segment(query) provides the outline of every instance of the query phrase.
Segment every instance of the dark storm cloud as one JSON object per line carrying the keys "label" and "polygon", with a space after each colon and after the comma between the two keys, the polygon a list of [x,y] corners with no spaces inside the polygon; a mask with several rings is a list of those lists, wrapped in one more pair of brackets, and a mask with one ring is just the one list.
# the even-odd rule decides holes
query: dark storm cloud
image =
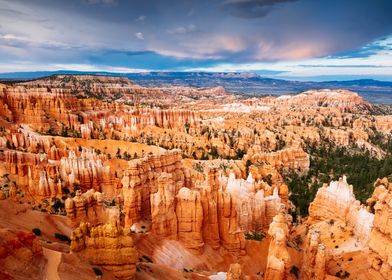
{"label": "dark storm cloud", "polygon": [[229,0],[224,3],[224,7],[233,15],[243,18],[253,18],[262,17],[266,15],[273,9],[274,5],[281,3],[297,1],[298,0]]}

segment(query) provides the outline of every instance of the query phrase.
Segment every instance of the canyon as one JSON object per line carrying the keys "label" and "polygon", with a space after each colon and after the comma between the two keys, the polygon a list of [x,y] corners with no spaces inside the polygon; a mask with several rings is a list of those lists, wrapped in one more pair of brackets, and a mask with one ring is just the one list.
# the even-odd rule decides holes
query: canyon
{"label": "canyon", "polygon": [[[145,86],[120,77],[85,75],[57,75],[37,80],[0,84],[0,269],[0,279],[151,279],[262,279],[266,280],[305,279],[392,279],[392,221],[391,144],[392,117],[386,107],[370,103],[354,92],[334,89],[310,90],[294,95],[273,96],[250,98],[233,94],[221,87],[203,88],[180,86]],[[348,165],[342,159],[356,160],[359,165],[361,156],[379,164],[366,187],[354,175],[358,170],[344,175],[336,165],[324,172],[332,157],[329,151],[341,157],[340,165]]]}

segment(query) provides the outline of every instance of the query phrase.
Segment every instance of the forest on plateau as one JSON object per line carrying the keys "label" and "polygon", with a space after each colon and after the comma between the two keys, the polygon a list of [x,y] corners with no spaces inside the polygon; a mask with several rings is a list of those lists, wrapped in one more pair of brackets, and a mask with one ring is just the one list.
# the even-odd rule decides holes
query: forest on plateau
{"label": "forest on plateau", "polygon": [[378,133],[373,133],[369,140],[374,145],[382,149],[386,152],[385,156],[380,158],[373,156],[367,149],[357,147],[353,142],[348,146],[339,146],[327,139],[323,139],[321,144],[305,142],[304,148],[310,156],[310,168],[308,173],[302,174],[293,171],[284,173],[283,176],[289,188],[290,194],[289,198],[297,208],[293,216],[300,215],[304,217],[308,215],[308,209],[316,194],[318,189],[325,183],[329,184],[330,181],[336,180],[346,174],[348,183],[353,185],[355,197],[363,203],[372,195],[374,187],[373,185],[377,178],[389,177],[392,173],[392,141],[390,136],[386,137]]}

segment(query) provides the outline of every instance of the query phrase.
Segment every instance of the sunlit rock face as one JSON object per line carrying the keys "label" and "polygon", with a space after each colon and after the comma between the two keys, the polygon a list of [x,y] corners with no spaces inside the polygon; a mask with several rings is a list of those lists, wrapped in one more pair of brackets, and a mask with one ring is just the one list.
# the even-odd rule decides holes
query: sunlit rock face
{"label": "sunlit rock face", "polygon": [[277,152],[267,153],[256,154],[252,156],[252,160],[259,160],[266,161],[276,168],[297,169],[304,171],[308,171],[310,164],[310,160],[308,155],[300,148],[289,148]]}
{"label": "sunlit rock face", "polygon": [[242,268],[240,264],[238,263],[233,263],[235,264],[231,264],[229,269],[227,273],[226,279],[229,280],[244,280],[246,279],[242,271]]}
{"label": "sunlit rock face", "polygon": [[[79,276],[79,264],[92,274],[91,265],[102,270],[104,279],[133,279],[136,275],[142,279],[331,279],[350,270],[352,279],[390,279],[390,185],[387,179],[378,180],[366,207],[355,199],[352,186],[347,183],[345,177],[320,188],[309,210],[309,217],[301,217],[293,223],[290,215],[294,210],[285,176],[291,173],[306,174],[312,167],[311,149],[320,149],[327,143],[337,147],[349,147],[379,159],[387,155],[386,147],[375,142],[392,132],[392,118],[352,92],[340,90],[318,90],[278,97],[240,98],[225,91],[222,87],[198,88],[177,86],[143,87],[123,78],[75,75],[61,75],[40,80],[0,86],[0,223],[14,228],[4,232],[6,242],[0,243],[0,262],[12,276],[21,271],[21,263],[39,279],[44,278],[45,260],[30,245],[31,235],[14,238],[16,228],[21,227],[28,231],[39,225],[42,231],[40,237],[42,246],[60,255],[58,271],[65,267],[76,267]],[[54,237],[56,232],[72,237],[70,246]],[[7,249],[18,240],[24,245],[13,252]],[[11,252],[23,255],[18,261]]]}
{"label": "sunlit rock face", "polygon": [[369,240],[371,230],[373,226],[374,214],[370,213],[366,206],[363,205],[355,199],[353,192],[353,186],[348,184],[345,176],[338,181],[331,182],[329,186],[324,185],[323,187],[319,189],[315,198],[309,208],[309,215],[310,219],[318,220],[339,219],[346,222],[353,227],[356,235],[359,236],[362,244],[366,245]]}
{"label": "sunlit rock face", "polygon": [[380,279],[390,279],[392,276],[392,207],[392,185],[385,179],[376,183],[377,186],[373,195],[375,204],[374,205],[375,214],[373,226],[370,236],[369,246],[370,250],[369,260],[372,271],[376,271]]}
{"label": "sunlit rock face", "polygon": [[289,224],[290,222],[288,218],[283,205],[282,204],[278,214],[274,218],[269,228],[268,233],[272,238],[269,248],[268,255],[268,259],[266,271],[264,279],[268,280],[277,279],[294,279],[290,273],[291,265],[291,258],[289,253],[287,249],[287,240],[289,232]]}
{"label": "sunlit rock face", "polygon": [[104,223],[108,223],[110,221],[120,221],[120,212],[119,208],[115,206],[109,207],[103,204],[103,200],[102,193],[96,192],[92,189],[84,193],[77,191],[75,197],[65,200],[65,208],[67,216],[68,221],[71,226],[76,227],[82,222],[87,223],[87,222],[93,225]]}
{"label": "sunlit rock face", "polygon": [[181,154],[177,151],[171,151],[161,155],[148,157],[143,159],[130,161],[122,179],[122,193],[124,201],[125,223],[126,227],[131,226],[143,219],[151,217],[151,205],[150,194],[158,192],[158,187],[156,183],[162,171],[171,175],[171,179],[174,186],[173,193],[179,190],[184,185],[185,177],[181,163]]}
{"label": "sunlit rock face", "polygon": [[118,226],[116,222],[111,222],[111,223],[98,226],[93,226],[88,223],[81,223],[79,227],[74,230],[71,237],[71,243],[70,247],[72,251],[81,255],[85,258],[88,259],[91,264],[100,266],[112,272],[117,279],[135,279],[136,265],[138,257],[138,253],[134,246],[133,238],[128,233]]}
{"label": "sunlit rock face", "polygon": [[196,250],[201,250],[204,244],[202,235],[203,215],[203,210],[202,206],[200,193],[197,191],[193,191],[183,186],[179,191],[177,195],[176,211],[178,222],[178,236],[180,241],[188,248]]}
{"label": "sunlit rock face", "polygon": [[302,265],[301,272],[301,279],[309,280],[312,279],[324,279],[326,274],[326,264],[327,256],[326,249],[325,245],[321,243],[319,239],[321,233],[317,231],[310,231],[307,236],[305,247],[306,248],[303,255]]}
{"label": "sunlit rock face", "polygon": [[177,239],[177,217],[175,209],[175,186],[172,180],[172,175],[169,173],[162,173],[158,179],[158,191],[150,196],[151,202],[151,231],[157,236],[162,238]]}

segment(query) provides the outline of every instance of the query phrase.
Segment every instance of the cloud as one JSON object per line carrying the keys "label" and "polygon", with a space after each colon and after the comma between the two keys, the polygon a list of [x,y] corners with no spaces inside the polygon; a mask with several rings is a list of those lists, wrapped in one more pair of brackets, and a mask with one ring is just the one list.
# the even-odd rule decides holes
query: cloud
{"label": "cloud", "polygon": [[137,32],[136,31],[135,36],[138,40],[144,40],[144,36],[142,32]]}
{"label": "cloud", "polygon": [[364,46],[352,50],[339,52],[329,56],[329,58],[339,58],[343,59],[352,58],[364,58],[369,57],[378,53],[388,51],[392,51],[392,37],[386,37],[388,38],[383,38],[374,42],[369,43]]}
{"label": "cloud", "polygon": [[350,64],[345,65],[343,64],[332,64],[328,65],[322,64],[314,65],[308,64],[304,64],[306,65],[298,65],[299,67],[310,68],[379,68],[392,67],[390,66],[383,65],[365,64],[354,65]]}
{"label": "cloud", "polygon": [[[39,0],[35,1],[15,0],[0,0],[0,61],[29,60],[36,64],[51,63],[90,63],[94,65],[98,63],[127,67],[148,67],[173,69],[177,66],[192,68],[204,67],[219,63],[232,63],[234,69],[239,65],[259,62],[277,64],[283,61],[304,65],[303,61],[308,59],[323,58],[324,62],[336,58],[334,65],[342,64],[349,65],[346,60],[354,58],[371,60],[357,63],[363,65],[384,65],[373,58],[378,54],[385,53],[385,61],[392,60],[392,47],[380,38],[392,35],[392,0],[377,0],[377,4],[368,0],[339,0],[320,1],[304,0],[191,0],[184,1],[170,0],[129,1],[123,0]],[[271,69],[261,65],[259,69]],[[313,69],[307,67],[308,73]],[[104,57],[107,52],[110,58]],[[322,67],[330,69],[334,67]]]}
{"label": "cloud", "polygon": [[0,34],[0,41],[1,45],[5,45],[10,47],[21,48],[26,48],[26,46],[32,48],[55,49],[75,49],[80,48],[82,47],[76,44],[69,44],[61,42],[55,41],[46,40],[42,41],[31,39],[26,37],[20,36],[13,34]]}
{"label": "cloud", "polygon": [[245,50],[247,46],[247,42],[240,37],[227,34],[199,34],[201,35],[194,40],[186,40],[181,42],[175,46],[172,45],[170,41],[158,42],[154,42],[146,47],[150,50],[162,55],[175,57],[184,59],[188,58],[201,60],[208,59],[219,60],[229,56],[230,54],[234,54]]}
{"label": "cloud", "polygon": [[135,20],[138,21],[143,21],[147,18],[146,17],[145,15],[141,15]]}
{"label": "cloud", "polygon": [[138,51],[134,51],[120,50],[110,49],[103,52],[104,55],[118,55],[135,56],[141,56],[151,54],[156,54],[152,51],[144,51],[146,50]]}
{"label": "cloud", "polygon": [[192,24],[189,25],[184,27],[183,26],[172,29],[167,30],[168,33],[171,34],[177,35],[180,34],[186,34],[194,32],[197,30],[196,26]]}
{"label": "cloud", "polygon": [[147,70],[138,68],[122,67],[115,67],[102,65],[88,64],[74,64],[70,63],[56,64],[36,64],[29,61],[17,61],[12,64],[6,63],[0,63],[0,73],[4,73],[28,71],[56,71],[63,70],[74,71],[97,72],[125,73],[141,73],[148,72]]}
{"label": "cloud", "polygon": [[224,4],[224,8],[228,10],[234,16],[242,18],[257,18],[266,16],[273,8],[277,4],[287,2],[292,2],[298,0],[227,0]]}
{"label": "cloud", "polygon": [[116,0],[86,0],[88,4],[92,5],[96,5],[107,6],[105,7],[110,6],[117,6],[118,4]]}
{"label": "cloud", "polygon": [[19,16],[26,15],[26,14],[16,10],[7,8],[0,8],[0,14],[2,15]]}

